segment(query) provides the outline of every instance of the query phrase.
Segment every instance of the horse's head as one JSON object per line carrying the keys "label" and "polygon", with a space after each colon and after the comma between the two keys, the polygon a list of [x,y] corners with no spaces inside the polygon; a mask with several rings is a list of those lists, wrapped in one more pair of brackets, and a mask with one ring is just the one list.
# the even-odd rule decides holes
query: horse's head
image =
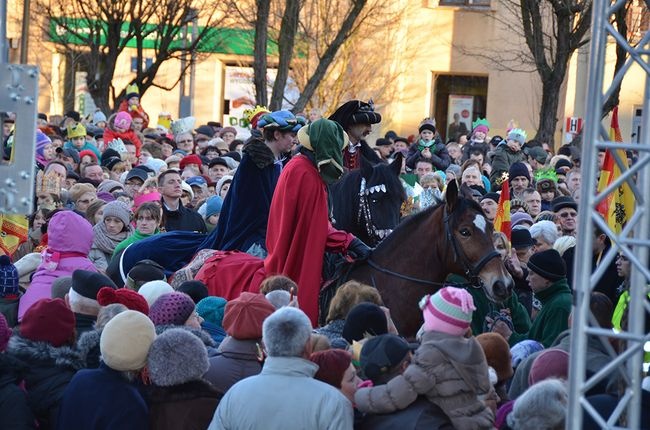
{"label": "horse's head", "polygon": [[505,300],[510,296],[514,283],[494,247],[492,238],[493,228],[492,224],[487,221],[481,208],[471,197],[471,190],[464,184],[459,191],[456,180],[453,180],[447,186],[445,197],[446,211],[444,218],[447,240],[451,242],[450,252],[453,256],[451,267],[468,278],[478,279],[489,299],[498,302]]}
{"label": "horse's head", "polygon": [[400,221],[400,209],[406,197],[404,189],[399,178],[402,162],[402,154],[398,153],[393,162],[389,164],[383,163],[373,165],[362,157],[361,170],[361,183],[359,191],[360,208],[359,213],[360,222],[365,228],[370,244],[374,246],[391,233]]}

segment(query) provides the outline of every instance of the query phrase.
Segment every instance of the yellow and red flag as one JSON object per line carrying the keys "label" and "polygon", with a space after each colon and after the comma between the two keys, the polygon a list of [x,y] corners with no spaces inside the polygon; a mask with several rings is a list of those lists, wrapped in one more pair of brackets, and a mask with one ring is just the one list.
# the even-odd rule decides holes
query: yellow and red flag
{"label": "yellow and red flag", "polygon": [[[619,233],[625,224],[632,216],[634,209],[634,196],[628,184],[625,182],[620,186],[609,194],[597,205],[597,210],[604,218],[609,226],[614,232]],[[599,194],[611,183],[617,179],[621,174],[621,170],[615,160],[611,150],[607,149],[605,155],[597,189]],[[610,141],[622,142],[622,138],[618,121],[618,107],[615,107],[612,113],[610,132]],[[628,168],[627,157],[625,150],[617,149],[617,153],[626,168]]]}
{"label": "yellow and red flag", "polygon": [[507,177],[505,177],[502,183],[502,187],[494,223],[494,230],[505,234],[510,242],[511,238],[511,227],[510,204],[509,182]]}

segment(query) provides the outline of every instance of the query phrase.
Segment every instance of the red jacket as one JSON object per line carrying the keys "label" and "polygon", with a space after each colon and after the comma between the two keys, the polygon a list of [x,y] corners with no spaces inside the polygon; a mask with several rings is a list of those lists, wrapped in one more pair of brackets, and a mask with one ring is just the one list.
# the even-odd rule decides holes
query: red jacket
{"label": "red jacket", "polygon": [[132,130],[128,130],[123,133],[119,133],[107,127],[104,131],[104,135],[103,136],[106,147],[108,143],[115,139],[120,138],[123,140],[127,139],[135,144],[136,148],[136,156],[140,157],[140,153],[142,144],[139,138],[136,133]]}

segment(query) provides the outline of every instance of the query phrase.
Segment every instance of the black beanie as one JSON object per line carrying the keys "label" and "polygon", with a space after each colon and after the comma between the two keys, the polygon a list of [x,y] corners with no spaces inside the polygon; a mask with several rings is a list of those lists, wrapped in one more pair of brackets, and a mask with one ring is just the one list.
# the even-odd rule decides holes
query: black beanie
{"label": "black beanie", "polygon": [[418,132],[420,133],[424,130],[428,130],[435,134],[436,133],[436,129],[433,123],[429,122],[423,122],[419,127]]}
{"label": "black beanie", "polygon": [[510,166],[508,174],[509,176],[509,181],[517,177],[521,176],[526,177],[530,182],[530,173],[527,166],[521,162],[515,162]]}
{"label": "black beanie", "polygon": [[153,260],[145,259],[135,264],[128,273],[127,277],[126,286],[137,291],[145,283],[152,281],[161,280],[165,281],[166,279],[165,273],[163,267]]}
{"label": "black beanie", "polygon": [[351,345],[353,341],[358,341],[362,339],[367,335],[375,336],[387,333],[387,320],[384,311],[378,306],[372,303],[366,302],[362,302],[352,308],[346,318],[342,332],[342,337],[347,340]]}
{"label": "black beanie", "polygon": [[206,286],[203,282],[196,280],[190,280],[182,283],[177,289],[177,291],[185,293],[191,297],[195,304],[202,300],[204,298],[208,297],[209,294]]}
{"label": "black beanie", "polygon": [[527,265],[529,269],[536,273],[542,277],[551,281],[557,281],[566,277],[566,266],[564,261],[558,252],[552,248],[548,250],[536,253],[531,256]]}
{"label": "black beanie", "polygon": [[71,289],[82,296],[93,300],[97,300],[97,295],[100,289],[104,287],[108,287],[113,289],[117,289],[117,287],[110,278],[103,274],[84,270],[75,270],[72,275],[72,282]]}

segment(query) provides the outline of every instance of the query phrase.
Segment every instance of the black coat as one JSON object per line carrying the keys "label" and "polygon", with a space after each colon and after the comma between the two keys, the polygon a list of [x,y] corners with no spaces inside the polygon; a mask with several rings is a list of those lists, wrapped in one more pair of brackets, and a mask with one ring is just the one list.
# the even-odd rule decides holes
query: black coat
{"label": "black coat", "polygon": [[149,386],[147,393],[147,399],[149,407],[150,430],[205,430],[209,425],[221,398],[220,394],[208,383],[204,381],[191,381],[184,384],[170,387]]}
{"label": "black coat", "polygon": [[431,158],[427,159],[422,155],[418,148],[418,142],[414,143],[409,149],[406,160],[406,166],[410,169],[415,169],[418,161],[424,160],[428,160],[432,162],[434,169],[445,171],[451,163],[451,158],[449,155],[445,145],[440,140],[436,138],[435,143],[430,147],[431,154]]}
{"label": "black coat", "polygon": [[28,397],[28,403],[39,424],[39,430],[55,428],[59,405],[65,389],[76,372],[85,366],[76,350],[68,346],[55,347],[48,343],[32,341],[15,334],[10,340],[6,353],[22,361],[28,366],[24,379]]}
{"label": "black coat", "polygon": [[207,233],[206,225],[200,214],[185,207],[179,201],[179,208],[175,211],[169,211],[163,202],[163,215],[165,230],[168,232],[177,230],[198,232],[201,233]]}
{"label": "black coat", "polygon": [[434,404],[429,402],[425,397],[421,396],[405,409],[388,414],[369,414],[364,417],[358,425],[354,425],[356,430],[390,430],[394,429],[407,430],[451,430],[454,428],[450,423],[449,419],[439,407]]}
{"label": "black coat", "polygon": [[34,429],[36,422],[27,401],[27,394],[17,385],[22,381],[24,373],[28,370],[25,363],[8,354],[4,354],[0,353],[0,429],[25,430],[30,429]]}

